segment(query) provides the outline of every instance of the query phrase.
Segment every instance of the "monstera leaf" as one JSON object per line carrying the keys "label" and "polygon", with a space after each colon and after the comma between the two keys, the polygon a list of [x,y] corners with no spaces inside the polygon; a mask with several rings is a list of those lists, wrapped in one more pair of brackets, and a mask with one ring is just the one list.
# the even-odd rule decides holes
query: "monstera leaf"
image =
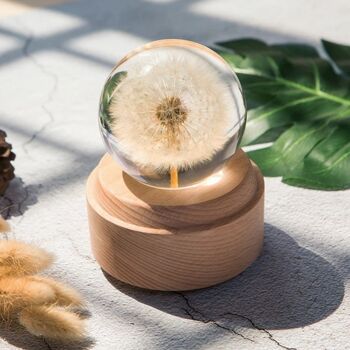
{"label": "monstera leaf", "polygon": [[266,176],[282,176],[282,181],[290,185],[327,190],[336,190],[350,188],[350,80],[348,75],[350,71],[350,47],[329,42],[323,41],[324,48],[332,61],[324,60],[313,47],[299,44],[287,44],[269,45],[259,40],[251,39],[241,39],[218,43],[218,51],[237,73],[243,88],[248,108],[248,118],[245,133],[242,141],[243,145],[255,145],[273,142],[272,145],[249,152],[250,157],[258,164]]}
{"label": "monstera leaf", "polygon": [[109,111],[109,106],[116,88],[122,80],[126,77],[127,73],[125,71],[121,71],[112,76],[108,79],[106,83],[101,97],[100,110],[100,121],[102,125],[106,130],[110,132],[110,124],[112,120],[112,117]]}

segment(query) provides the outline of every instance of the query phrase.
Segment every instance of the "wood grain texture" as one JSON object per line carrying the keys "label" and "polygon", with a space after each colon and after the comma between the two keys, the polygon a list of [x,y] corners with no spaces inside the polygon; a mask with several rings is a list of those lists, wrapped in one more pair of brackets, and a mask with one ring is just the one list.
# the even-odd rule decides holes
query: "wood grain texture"
{"label": "wood grain texture", "polygon": [[[150,203],[144,200],[150,199],[153,203],[162,190],[137,183],[148,195],[143,199],[139,187],[137,192],[140,196],[135,195],[134,182],[124,175],[115,163],[109,156],[105,156],[97,167],[90,175],[87,186],[87,197],[91,242],[94,255],[101,266],[107,273],[126,283],[144,288],[169,291],[197,289],[213,285],[229,279],[240,273],[252,263],[260,253],[263,241],[264,212],[264,184],[260,171],[250,163],[243,151],[237,152],[236,161],[228,161],[227,168],[218,182],[210,184],[212,194],[231,183],[231,190],[222,195],[206,200],[206,196],[197,195],[195,201],[188,204],[188,197],[193,197],[193,188],[181,189],[183,204],[180,203],[180,196],[176,200],[177,205],[164,205],[164,198],[159,198],[159,204]],[[208,184],[196,186],[195,192],[208,192]],[[245,167],[246,171],[241,171],[242,176],[236,176],[232,182],[227,177]]]}
{"label": "wood grain texture", "polygon": [[250,161],[242,150],[238,150],[235,155],[228,160],[222,170],[199,184],[183,188],[159,188],[143,184],[139,182],[120,170],[116,162],[112,161],[110,155],[105,155],[100,162],[98,175],[100,183],[108,197],[119,202],[128,203],[133,206],[149,207],[149,205],[164,206],[182,206],[202,203],[222,196],[231,191],[242,182],[251,166]]}

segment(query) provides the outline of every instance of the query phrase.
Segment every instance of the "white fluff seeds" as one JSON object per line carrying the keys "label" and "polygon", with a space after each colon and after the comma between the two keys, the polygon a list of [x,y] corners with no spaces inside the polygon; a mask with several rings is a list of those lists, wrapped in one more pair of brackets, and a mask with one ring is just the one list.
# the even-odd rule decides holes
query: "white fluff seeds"
{"label": "white fluff seeds", "polygon": [[187,169],[211,159],[216,153],[222,149],[229,138],[228,131],[231,127],[232,121],[232,97],[228,86],[225,81],[209,60],[188,50],[180,48],[163,48],[156,54],[145,51],[142,59],[130,60],[129,67],[126,77],[120,82],[113,94],[109,110],[112,117],[111,130],[116,139],[121,151],[133,162],[142,167],[153,168],[161,172],[165,172],[174,167],[178,169]]}

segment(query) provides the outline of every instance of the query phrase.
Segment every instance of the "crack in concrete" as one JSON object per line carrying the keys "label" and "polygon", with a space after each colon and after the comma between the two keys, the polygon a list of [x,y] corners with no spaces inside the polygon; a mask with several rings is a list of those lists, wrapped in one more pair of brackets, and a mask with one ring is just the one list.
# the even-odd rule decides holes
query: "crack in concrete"
{"label": "crack in concrete", "polygon": [[[210,319],[206,316],[200,311],[194,308],[194,307],[190,302],[187,296],[180,292],[174,292],[179,295],[184,299],[188,309],[184,308],[183,309],[184,311],[192,320],[202,322],[206,324],[213,324],[217,327],[241,337],[242,338],[251,342],[255,343],[255,341],[247,337],[235,330],[236,329],[226,327],[220,324],[216,321],[212,319]],[[198,314],[200,317],[200,319],[195,317],[193,314],[193,312]]]}
{"label": "crack in concrete", "polygon": [[95,263],[95,260],[89,256],[81,253],[77,247],[76,246],[74,241],[70,235],[68,233],[66,236],[69,241],[71,244],[73,248],[77,255],[87,261]]}
{"label": "crack in concrete", "polygon": [[234,313],[230,312],[228,312],[222,315],[224,316],[229,315],[241,318],[247,321],[256,329],[263,332],[269,336],[267,337],[277,345],[283,349],[290,350],[298,350],[295,348],[288,347],[284,345],[283,345],[273,337],[272,333],[262,327],[257,325],[254,321],[249,318],[249,317]]}
{"label": "crack in concrete", "polygon": [[[235,329],[226,327],[220,324],[216,321],[209,318],[200,311],[195,308],[190,302],[189,298],[183,293],[179,292],[174,293],[181,296],[184,300],[186,304],[187,308],[183,308],[184,312],[193,320],[205,323],[209,323],[213,324],[219,328],[230,332],[234,334],[239,336],[244,339],[252,342],[256,342],[254,340],[249,338],[238,332]],[[253,328],[266,334],[267,334],[268,338],[273,342],[279,347],[286,350],[298,350],[295,348],[289,347],[282,344],[277,340],[274,337],[271,332],[260,326],[256,324],[253,320],[246,316],[230,312],[225,313],[219,316],[226,316],[228,315],[238,317],[248,321]],[[201,317],[195,317],[194,313],[198,314]]]}
{"label": "crack in concrete", "polygon": [[[58,83],[58,78],[56,74],[48,70],[45,66],[40,63],[30,54],[29,49],[30,46],[35,39],[34,35],[30,34],[31,35],[27,36],[24,44],[22,50],[23,55],[32,61],[34,65],[36,65],[41,72],[43,74],[50,77],[53,83],[53,85],[41,107],[45,114],[47,115],[48,119],[36,132],[34,132],[30,138],[22,144],[22,148],[27,155],[29,154],[28,150],[28,146],[35,140],[37,136],[46,130],[55,120],[53,115],[47,106],[53,99],[53,97],[57,89]],[[28,31],[29,32],[28,28],[24,28]],[[24,27],[23,24],[22,22],[22,27]]]}
{"label": "crack in concrete", "polygon": [[7,211],[6,212],[6,213],[2,215],[5,220],[9,219],[11,211],[11,208],[15,205],[12,199],[6,196],[3,196],[2,199],[6,201],[7,201],[7,205],[4,207],[0,209],[0,213]]}

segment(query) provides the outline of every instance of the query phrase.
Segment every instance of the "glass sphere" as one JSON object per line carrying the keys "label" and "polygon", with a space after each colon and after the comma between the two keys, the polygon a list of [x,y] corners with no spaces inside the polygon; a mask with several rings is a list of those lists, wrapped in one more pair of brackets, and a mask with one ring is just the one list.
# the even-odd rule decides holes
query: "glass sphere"
{"label": "glass sphere", "polygon": [[105,83],[100,101],[99,120],[100,129],[108,151],[119,164],[125,172],[139,181],[155,187],[175,188],[195,185],[220,171],[236,150],[243,132],[246,118],[246,109],[239,80],[228,64],[217,53],[202,45],[189,41],[173,39],[153,42],[133,51],[119,62],[113,70]]}

